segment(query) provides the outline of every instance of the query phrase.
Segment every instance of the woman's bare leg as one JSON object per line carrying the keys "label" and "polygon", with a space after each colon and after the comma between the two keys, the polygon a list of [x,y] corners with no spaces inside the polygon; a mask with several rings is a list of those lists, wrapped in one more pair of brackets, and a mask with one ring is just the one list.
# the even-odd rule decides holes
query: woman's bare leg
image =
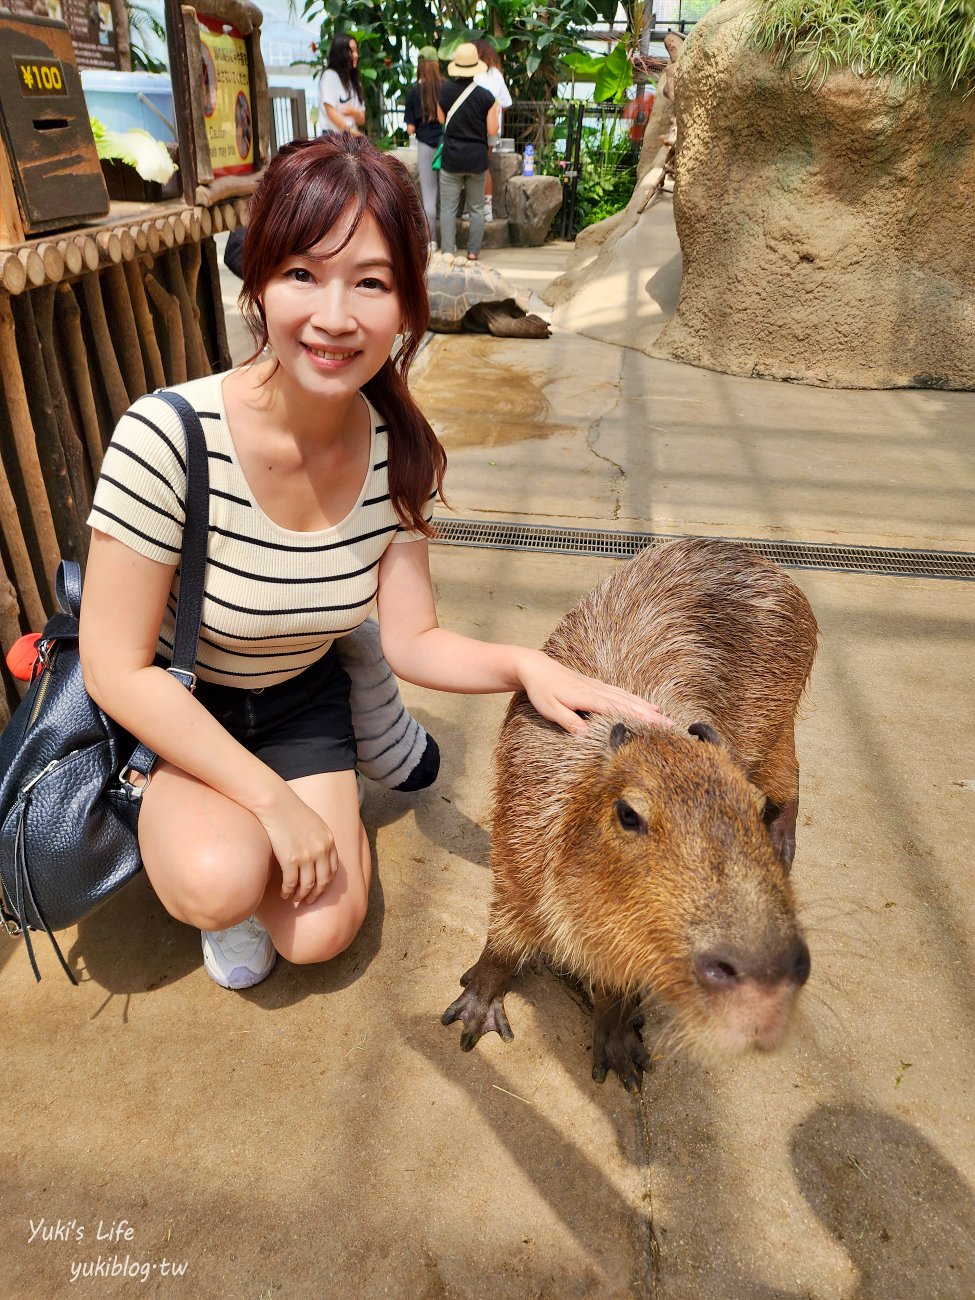
{"label": "woman's bare leg", "polygon": [[371,857],[365,832],[359,817],[357,786],[354,771],[307,776],[289,783],[296,793],[321,816],[332,831],[339,857],[339,867],[330,885],[313,904],[295,903],[280,897],[281,876],[276,863],[257,911],[258,918],[270,933],[276,950],[289,961],[300,963],[324,961],[347,948],[365,919],[371,875]]}
{"label": "woman's bare leg", "polygon": [[313,904],[295,903],[280,898],[281,875],[264,829],[254,814],[186,773],[160,760],[144,796],[139,825],[140,847],[147,875],[162,903],[174,917],[202,930],[226,930],[254,913],[267,929],[279,954],[294,962],[324,961],[346,948],[362,924],[365,914],[372,866],[367,841],[359,816],[355,777],[352,771],[304,777],[290,783],[301,798],[323,816],[335,839],[340,866],[330,885]]}

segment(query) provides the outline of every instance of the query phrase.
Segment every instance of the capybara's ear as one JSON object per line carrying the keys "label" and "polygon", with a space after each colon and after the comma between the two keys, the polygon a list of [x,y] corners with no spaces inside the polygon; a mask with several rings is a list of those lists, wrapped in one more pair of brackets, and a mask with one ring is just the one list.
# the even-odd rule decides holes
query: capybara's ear
{"label": "capybara's ear", "polygon": [[720,747],[724,747],[723,742],[720,736],[709,724],[701,722],[692,723],[688,728],[688,733],[705,742]]}
{"label": "capybara's ear", "polygon": [[610,747],[615,751],[631,739],[631,734],[627,729],[625,725],[621,723],[616,723],[612,728],[609,738]]}

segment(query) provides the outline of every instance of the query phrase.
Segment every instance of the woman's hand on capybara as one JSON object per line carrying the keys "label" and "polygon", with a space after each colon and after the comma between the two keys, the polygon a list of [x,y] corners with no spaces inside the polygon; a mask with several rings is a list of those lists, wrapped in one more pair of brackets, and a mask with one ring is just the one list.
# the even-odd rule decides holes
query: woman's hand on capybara
{"label": "woman's hand on capybara", "polygon": [[663,727],[673,727],[672,721],[651,703],[626,691],[586,676],[564,666],[540,651],[526,651],[520,673],[522,686],[536,711],[572,734],[583,735],[587,725],[579,713],[593,713],[627,717],[632,720]]}
{"label": "woman's hand on capybara", "polygon": [[313,903],[330,884],[338,868],[338,858],[332,833],[323,819],[285,784],[279,804],[257,814],[270,841],[272,851],[281,869],[281,897],[297,905],[302,902]]}

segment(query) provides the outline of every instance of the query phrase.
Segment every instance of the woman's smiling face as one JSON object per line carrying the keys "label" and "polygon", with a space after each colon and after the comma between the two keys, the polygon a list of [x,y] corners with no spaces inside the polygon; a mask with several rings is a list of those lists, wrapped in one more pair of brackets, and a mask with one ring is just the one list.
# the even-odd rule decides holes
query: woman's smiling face
{"label": "woman's smiling face", "polygon": [[352,67],[356,67],[360,58],[357,43],[354,39],[349,42],[349,51]]}
{"label": "woman's smiling face", "polygon": [[390,251],[374,217],[366,210],[354,235],[343,248],[338,248],[352,221],[352,210],[347,210],[331,233],[307,253],[288,256],[273,273],[261,295],[270,348],[286,374],[312,397],[341,400],[351,396],[376,374],[388,358],[403,316]]}

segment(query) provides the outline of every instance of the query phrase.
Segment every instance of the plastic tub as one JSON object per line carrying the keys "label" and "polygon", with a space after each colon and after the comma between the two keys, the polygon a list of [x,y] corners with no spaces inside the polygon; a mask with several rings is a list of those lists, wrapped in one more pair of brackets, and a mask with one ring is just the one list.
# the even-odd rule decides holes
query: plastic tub
{"label": "plastic tub", "polygon": [[122,132],[139,127],[164,144],[174,143],[174,111],[171,79],[169,75],[82,68],[80,74],[89,116],[96,118],[109,130]]}

